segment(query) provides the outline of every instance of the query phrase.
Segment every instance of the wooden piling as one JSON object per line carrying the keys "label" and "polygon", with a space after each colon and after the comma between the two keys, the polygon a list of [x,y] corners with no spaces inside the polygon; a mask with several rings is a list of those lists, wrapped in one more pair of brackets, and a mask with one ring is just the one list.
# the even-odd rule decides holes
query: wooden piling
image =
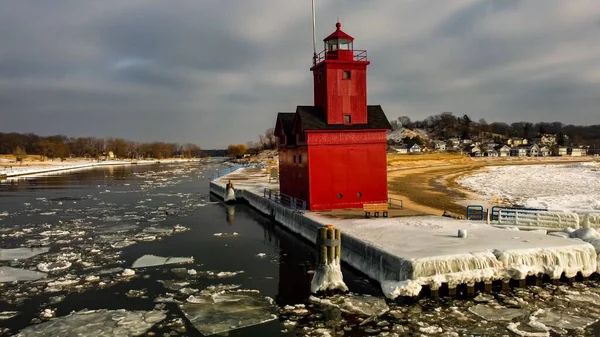
{"label": "wooden piling", "polygon": [[489,293],[493,292],[492,291],[492,283],[491,281],[488,281],[484,282],[484,292]]}
{"label": "wooden piling", "polygon": [[475,284],[467,284],[467,296],[470,297],[474,297],[475,295]]}
{"label": "wooden piling", "polygon": [[335,240],[336,240],[338,244],[335,247],[335,257],[338,263],[341,261],[341,230],[339,229],[335,229]]}
{"label": "wooden piling", "polygon": [[[327,264],[332,264],[335,260],[335,246],[334,246],[330,244],[330,245],[327,246],[328,257]],[[327,227],[326,234],[326,238],[330,241],[328,242],[333,242],[335,235],[335,229],[332,227]]]}
{"label": "wooden piling", "polygon": [[518,282],[518,287],[521,288],[525,288],[526,286],[526,279],[519,279]]}
{"label": "wooden piling", "polygon": [[455,287],[449,287],[448,291],[449,295],[449,297],[454,298],[456,298],[457,294],[457,288]]}
{"label": "wooden piling", "polygon": [[317,239],[318,259],[317,264],[319,265],[323,264],[327,264],[327,246],[323,244],[324,239],[327,237],[327,228],[322,226],[319,230],[319,236]]}
{"label": "wooden piling", "polygon": [[507,281],[503,280],[502,283],[502,292],[506,292],[510,291],[510,281]]}

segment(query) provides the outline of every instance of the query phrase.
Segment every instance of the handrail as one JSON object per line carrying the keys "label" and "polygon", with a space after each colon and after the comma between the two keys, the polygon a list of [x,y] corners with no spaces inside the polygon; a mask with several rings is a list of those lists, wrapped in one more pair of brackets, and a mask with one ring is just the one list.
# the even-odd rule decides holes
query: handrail
{"label": "handrail", "polygon": [[[337,52],[352,51],[352,60],[355,61],[367,61],[367,51],[365,50],[343,50],[341,49]],[[323,51],[317,54],[314,59],[315,65],[321,63],[322,61],[329,60],[336,60],[339,58],[328,57],[329,52],[334,53],[332,52],[327,50],[323,50]]]}
{"label": "handrail", "polygon": [[263,197],[272,200],[281,205],[287,208],[289,208],[297,212],[304,214],[306,210],[307,204],[304,200],[297,198],[292,197],[281,193],[277,193],[268,188],[264,188],[263,193]]}

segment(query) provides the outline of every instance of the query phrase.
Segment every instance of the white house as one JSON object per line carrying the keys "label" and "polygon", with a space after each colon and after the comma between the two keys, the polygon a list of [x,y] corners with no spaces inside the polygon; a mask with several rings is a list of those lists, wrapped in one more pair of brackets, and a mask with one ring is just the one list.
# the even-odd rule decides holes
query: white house
{"label": "white house", "polygon": [[549,148],[550,147],[545,146],[541,147],[539,151],[539,155],[545,157],[545,156],[549,156],[551,153],[551,152]]}
{"label": "white house", "polygon": [[510,156],[510,147],[506,145],[499,145],[494,148],[498,153],[498,156],[501,157],[505,157]]}
{"label": "white house", "polygon": [[480,147],[478,146],[470,146],[465,149],[465,150],[469,155],[475,157],[479,157],[483,155]]}
{"label": "white house", "polygon": [[489,157],[498,157],[498,155],[499,155],[497,151],[493,149],[488,149],[484,152],[484,156]]}
{"label": "white house", "polygon": [[434,141],[432,142],[435,150],[438,151],[446,151],[447,147],[447,146],[445,141]]}
{"label": "white house", "polygon": [[415,144],[409,147],[408,151],[411,153],[421,153],[422,151],[422,147],[415,143]]}
{"label": "white house", "polygon": [[568,153],[568,148],[563,146],[559,147],[558,148],[557,155],[560,156],[566,156]]}
{"label": "white house", "polygon": [[527,155],[532,157],[536,157],[539,156],[540,152],[540,149],[538,145],[536,144],[534,144],[527,147]]}
{"label": "white house", "polygon": [[521,147],[514,147],[510,149],[510,156],[512,156],[523,157],[528,155],[528,147],[524,146],[519,146]]}
{"label": "white house", "polygon": [[408,154],[408,148],[404,147],[400,147],[398,148],[394,148],[394,150],[398,152],[400,154]]}
{"label": "white house", "polygon": [[571,156],[585,156],[586,154],[586,149],[582,148],[570,148],[570,152]]}

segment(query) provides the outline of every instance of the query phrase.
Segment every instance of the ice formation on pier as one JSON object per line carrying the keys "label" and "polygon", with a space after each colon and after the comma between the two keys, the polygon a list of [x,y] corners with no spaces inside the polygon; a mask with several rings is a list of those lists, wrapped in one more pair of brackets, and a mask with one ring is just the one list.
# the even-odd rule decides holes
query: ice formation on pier
{"label": "ice formation on pier", "polygon": [[311,292],[316,293],[320,291],[335,290],[348,291],[348,288],[344,282],[340,264],[335,261],[330,264],[324,264],[317,267],[315,271],[314,276],[311,282]]}

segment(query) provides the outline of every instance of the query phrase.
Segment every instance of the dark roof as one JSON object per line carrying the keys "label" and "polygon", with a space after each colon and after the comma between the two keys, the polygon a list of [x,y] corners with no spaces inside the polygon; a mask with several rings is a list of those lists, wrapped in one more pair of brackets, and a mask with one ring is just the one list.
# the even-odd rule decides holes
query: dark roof
{"label": "dark roof", "polygon": [[295,113],[285,113],[281,112],[277,114],[277,119],[281,122],[283,130],[286,135],[291,135],[293,131],[293,125]]}
{"label": "dark roof", "polygon": [[310,106],[297,106],[297,113],[300,119],[302,128],[304,130],[353,130],[382,129],[391,129],[391,126],[380,105],[367,106],[367,124],[360,124],[346,125],[342,124],[328,125],[323,112],[320,107]]}
{"label": "dark roof", "polygon": [[279,112],[277,116],[277,121],[281,124],[282,128],[283,131],[286,136],[287,140],[287,145],[295,145],[296,138],[294,134],[293,133],[293,125],[294,121],[295,113],[283,113]]}

